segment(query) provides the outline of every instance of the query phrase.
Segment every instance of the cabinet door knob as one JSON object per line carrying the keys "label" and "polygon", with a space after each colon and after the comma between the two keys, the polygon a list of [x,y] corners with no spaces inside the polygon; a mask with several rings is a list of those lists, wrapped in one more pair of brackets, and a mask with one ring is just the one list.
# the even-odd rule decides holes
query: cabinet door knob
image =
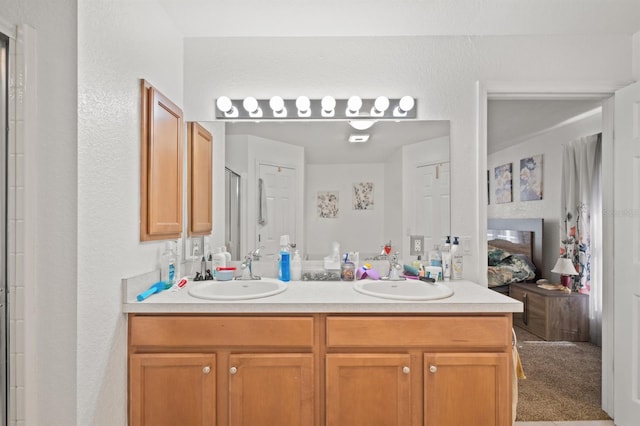
{"label": "cabinet door knob", "polygon": [[432,364],[429,368],[429,371],[432,373],[436,373],[437,371],[437,366],[433,365]]}
{"label": "cabinet door knob", "polygon": [[404,366],[402,369],[402,372],[405,374],[409,374],[410,372],[410,368],[408,366]]}
{"label": "cabinet door knob", "polygon": [[203,370],[202,370],[204,374],[209,374],[211,370],[210,366],[206,365],[208,366],[203,367]]}
{"label": "cabinet door knob", "polygon": [[237,373],[237,367],[233,366],[234,367],[231,367],[229,371],[230,371],[230,375],[231,373],[232,375]]}

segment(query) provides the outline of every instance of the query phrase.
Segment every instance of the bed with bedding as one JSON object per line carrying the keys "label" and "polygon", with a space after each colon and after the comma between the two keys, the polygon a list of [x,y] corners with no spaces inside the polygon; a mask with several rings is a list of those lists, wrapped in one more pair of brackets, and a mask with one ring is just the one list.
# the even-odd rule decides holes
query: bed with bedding
{"label": "bed with bedding", "polygon": [[509,284],[520,282],[535,282],[541,275],[543,268],[542,238],[543,234],[543,219],[489,219],[487,233],[488,255],[488,287],[502,293],[509,294]]}

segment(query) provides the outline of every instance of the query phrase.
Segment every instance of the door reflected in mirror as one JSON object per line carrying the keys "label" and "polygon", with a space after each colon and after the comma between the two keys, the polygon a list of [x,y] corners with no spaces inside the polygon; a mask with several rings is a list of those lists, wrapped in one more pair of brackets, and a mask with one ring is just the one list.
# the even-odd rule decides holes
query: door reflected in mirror
{"label": "door reflected in mirror", "polygon": [[[384,244],[391,241],[393,252],[399,252],[402,259],[410,259],[410,236],[424,236],[423,258],[435,244],[440,244],[450,231],[449,132],[449,121],[379,121],[365,131],[357,131],[346,121],[225,122],[225,165],[228,176],[238,176],[240,181],[226,187],[227,218],[226,241],[236,261],[255,248],[263,246],[261,260],[277,260],[281,235],[288,235],[304,259],[319,260],[331,253],[334,241],[339,243],[341,255],[350,250],[360,252],[360,261],[379,255]],[[349,142],[350,135],[369,134],[368,142],[358,143]]]}

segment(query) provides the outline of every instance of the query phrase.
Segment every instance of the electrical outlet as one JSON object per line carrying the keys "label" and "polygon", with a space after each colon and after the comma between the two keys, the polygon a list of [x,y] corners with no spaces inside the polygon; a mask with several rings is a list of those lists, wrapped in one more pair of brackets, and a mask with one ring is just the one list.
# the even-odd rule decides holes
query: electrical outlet
{"label": "electrical outlet", "polygon": [[464,256],[470,256],[471,254],[471,237],[469,236],[464,236],[460,237],[460,244],[462,248],[463,257]]}
{"label": "electrical outlet", "polygon": [[410,236],[410,255],[414,256],[421,255],[424,253],[424,236]]}
{"label": "electrical outlet", "polygon": [[193,260],[194,258],[198,258],[203,254],[202,250],[202,246],[200,237],[186,238],[185,259],[188,260]]}

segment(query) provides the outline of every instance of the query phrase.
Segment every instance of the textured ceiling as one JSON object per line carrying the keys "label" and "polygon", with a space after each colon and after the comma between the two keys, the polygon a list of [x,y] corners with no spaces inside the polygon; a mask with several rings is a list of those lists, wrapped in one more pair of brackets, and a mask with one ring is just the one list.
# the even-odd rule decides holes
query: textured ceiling
{"label": "textured ceiling", "polygon": [[640,1],[636,0],[349,0],[224,0],[158,0],[186,37],[323,36],[469,35],[556,34],[632,34],[640,29]]}

